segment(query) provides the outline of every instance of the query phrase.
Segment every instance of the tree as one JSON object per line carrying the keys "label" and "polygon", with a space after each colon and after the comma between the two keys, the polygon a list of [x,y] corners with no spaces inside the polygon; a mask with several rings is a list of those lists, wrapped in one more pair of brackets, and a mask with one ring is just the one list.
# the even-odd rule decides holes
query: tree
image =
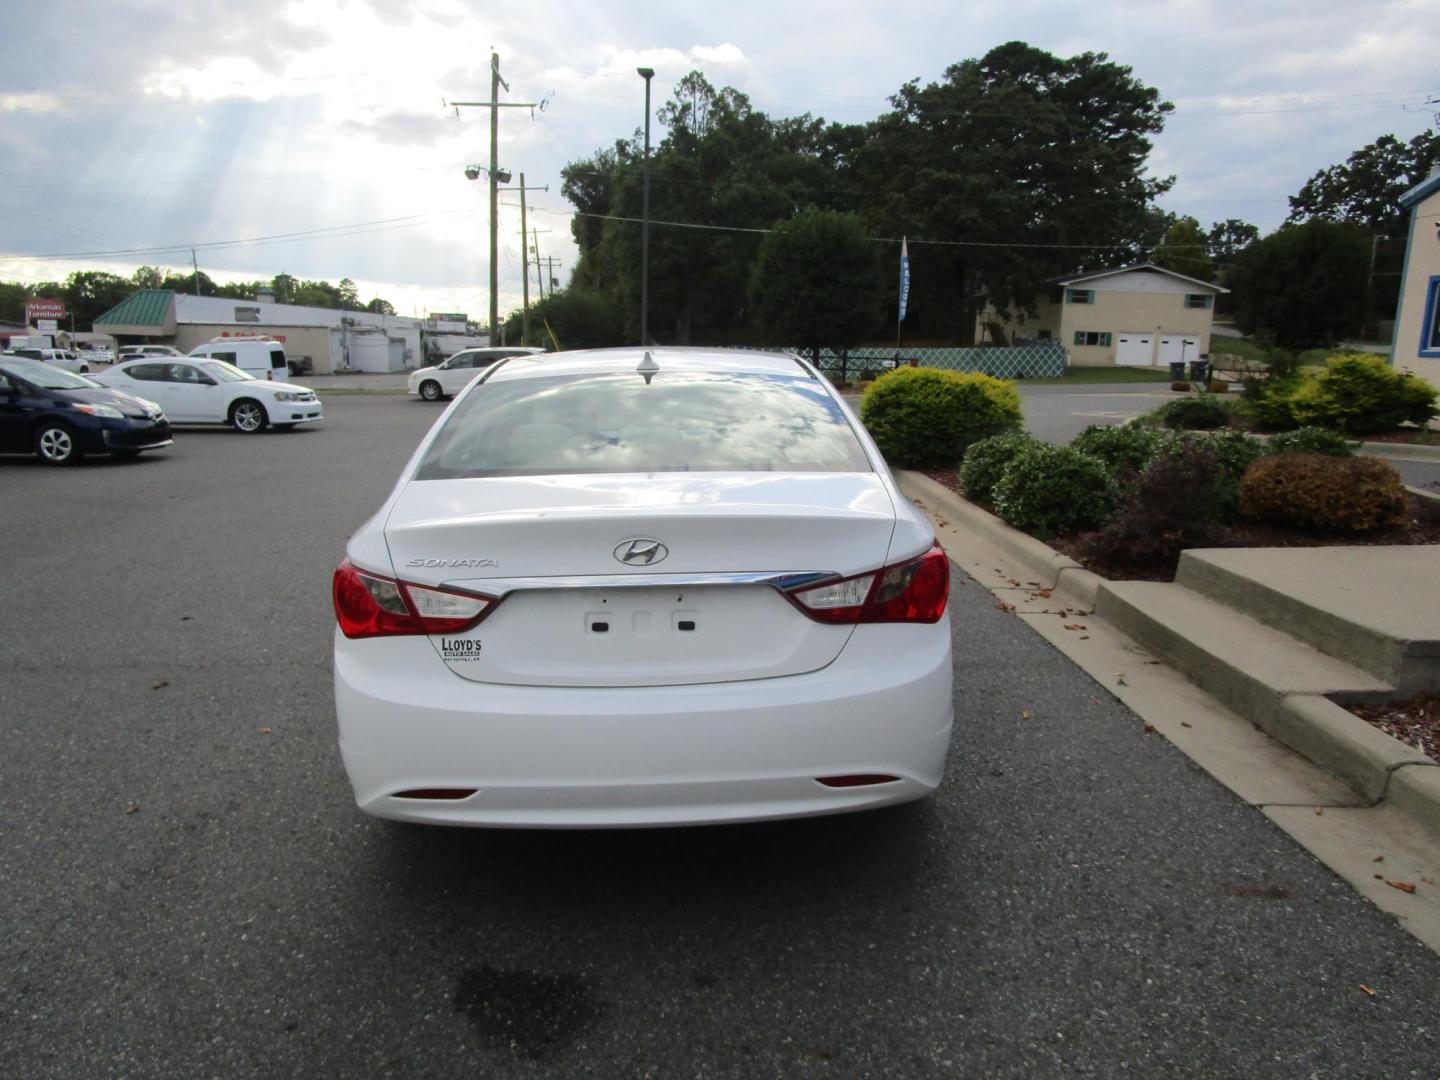
{"label": "tree", "polygon": [[372,313],[388,316],[394,316],[396,312],[393,306],[387,301],[381,298],[376,297],[370,301],[365,305],[365,310]]}
{"label": "tree", "polygon": [[1239,255],[1232,277],[1237,322],[1243,331],[1268,336],[1285,348],[1295,349],[1334,344],[1339,338],[1358,331],[1364,318],[1370,245],[1363,230],[1354,225],[1314,219],[1298,225],[1288,225],[1252,245]]}
{"label": "tree", "polygon": [[344,309],[353,309],[359,307],[358,294],[358,289],[354,281],[347,277],[342,278],[336,291],[339,306]]}
{"label": "tree", "polygon": [[128,297],[135,291],[132,283],[126,279],[111,273],[99,271],[78,271],[68,275],[62,291],[67,307],[67,313],[77,330],[89,332],[96,318]]}
{"label": "tree", "polygon": [[137,268],[133,273],[130,280],[137,288],[146,289],[158,289],[162,287],[164,276],[159,268],[152,266],[146,265]]}
{"label": "tree", "polygon": [[[552,293],[531,307],[530,320],[533,343],[548,343],[547,326],[563,349],[597,348],[621,345],[632,339],[627,337],[625,321],[608,293],[592,287],[572,284],[569,288]],[[520,340],[523,313],[517,309],[504,319],[505,340],[514,343]]]}
{"label": "tree", "polygon": [[1440,133],[1423,132],[1405,143],[1389,133],[1351,154],[1344,164],[1331,166],[1316,172],[1297,194],[1289,198],[1291,209],[1287,222],[1293,223],[1316,219],[1346,222],[1360,226],[1373,234],[1392,236],[1404,235],[1409,214],[1400,207],[1399,197],[1407,190],[1425,180],[1440,163]]}
{"label": "tree", "polygon": [[[1000,310],[1029,309],[1040,281],[1080,266],[1115,264],[1155,239],[1150,203],[1174,181],[1146,176],[1151,134],[1160,131],[1172,105],[1101,52],[1060,58],[1021,42],[1009,42],[981,57],[950,66],[939,83],[908,82],[891,100],[895,109],[867,126],[865,139],[845,138],[845,186],[868,193],[857,207],[874,232],[910,236],[915,308],[931,333],[940,330],[962,344],[972,339],[977,294],[983,290]],[[918,245],[916,238],[946,241],[947,247]]]}
{"label": "tree", "polygon": [[807,208],[776,227],[762,242],[750,277],[749,296],[756,323],[769,344],[779,347],[796,345],[810,351],[817,362],[822,347],[840,352],[858,344],[881,324],[880,305],[884,290],[877,250],[858,214]]}
{"label": "tree", "polygon": [[1167,229],[1161,244],[1151,253],[1150,260],[1154,264],[1184,275],[1204,281],[1213,281],[1215,276],[1214,266],[1207,249],[1209,242],[1197,219],[1189,216],[1183,216],[1176,219]]}
{"label": "tree", "polygon": [[1236,260],[1241,251],[1260,238],[1259,228],[1239,219],[1230,218],[1213,224],[1206,237],[1209,254],[1222,271]]}

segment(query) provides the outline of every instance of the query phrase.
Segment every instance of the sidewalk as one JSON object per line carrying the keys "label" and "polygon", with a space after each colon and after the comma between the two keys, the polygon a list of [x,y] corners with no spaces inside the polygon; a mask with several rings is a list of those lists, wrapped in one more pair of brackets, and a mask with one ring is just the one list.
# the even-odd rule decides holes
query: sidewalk
{"label": "sidewalk", "polygon": [[902,490],[929,514],[952,560],[995,597],[995,605],[1021,619],[1140,716],[1146,733],[1164,737],[1247,803],[1256,808],[1434,950],[1440,953],[1440,764],[1350,714],[1335,701],[1440,689],[1440,546],[1401,548],[1220,549],[1185,553],[1175,583],[1108,582],[919,473],[899,472]]}

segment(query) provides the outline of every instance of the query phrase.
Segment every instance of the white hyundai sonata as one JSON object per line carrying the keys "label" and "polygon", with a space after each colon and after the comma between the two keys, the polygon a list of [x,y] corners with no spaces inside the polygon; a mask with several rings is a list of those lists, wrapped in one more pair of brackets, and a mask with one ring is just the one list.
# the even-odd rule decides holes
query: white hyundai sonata
{"label": "white hyundai sonata", "polygon": [[453,825],[532,827],[650,826],[761,820],[867,809],[926,797],[941,780],[952,725],[949,564],[926,518],[901,494],[874,444],[830,385],[804,361],[784,354],[659,348],[564,353],[501,360],[456,399],[426,435],[379,512],[352,537],[334,579],[334,677],[340,748],[359,808],[380,817]]}

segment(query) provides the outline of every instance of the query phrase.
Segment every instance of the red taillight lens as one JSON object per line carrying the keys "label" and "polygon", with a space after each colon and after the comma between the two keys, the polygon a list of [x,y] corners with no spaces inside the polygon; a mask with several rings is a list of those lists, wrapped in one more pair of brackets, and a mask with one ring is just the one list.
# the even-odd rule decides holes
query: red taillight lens
{"label": "red taillight lens", "polygon": [[876,572],[791,592],[789,597],[808,615],[818,621],[844,624],[894,622],[935,623],[943,615],[948,597],[950,561],[937,542],[930,550],[920,557],[887,567]]}
{"label": "red taillight lens", "polygon": [[335,571],[332,587],[335,612],[342,633],[351,638],[449,633],[460,633],[474,626],[494,605],[493,598],[401,582],[356,567],[346,558]]}

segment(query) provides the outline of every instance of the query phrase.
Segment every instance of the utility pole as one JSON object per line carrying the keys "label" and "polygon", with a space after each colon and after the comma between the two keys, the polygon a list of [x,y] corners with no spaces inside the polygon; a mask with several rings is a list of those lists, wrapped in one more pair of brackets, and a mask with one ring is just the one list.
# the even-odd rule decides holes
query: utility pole
{"label": "utility pole", "polygon": [[540,267],[541,259],[538,244],[538,229],[534,229],[532,233],[534,240],[534,246],[535,262],[537,273],[537,287],[540,301],[544,299],[544,285]]}
{"label": "utility pole", "polygon": [[[555,265],[562,262],[558,257],[548,256],[543,260],[546,265],[546,278],[553,298],[554,284],[554,280],[553,274]],[[541,261],[537,255],[537,262]]]}
{"label": "utility pole", "polygon": [[194,293],[197,298],[200,294],[200,290],[198,278],[198,261],[196,257],[195,249],[192,248],[192,278]]}
{"label": "utility pole", "polygon": [[650,168],[650,127],[651,81],[655,73],[653,68],[636,68],[645,85],[645,107],[642,224],[641,310],[640,317],[640,344],[643,349],[648,343],[648,260],[649,238]]}
{"label": "utility pole", "polygon": [[489,102],[448,102],[455,107],[489,107],[491,115],[489,171],[489,330],[492,342],[498,331],[498,235],[497,227],[498,189],[497,171],[499,110],[503,108],[537,108],[541,103],[528,102],[514,103],[498,101],[498,93],[502,84],[508,93],[510,87],[500,75],[498,52],[491,51],[491,94]]}
{"label": "utility pole", "polygon": [[522,171],[519,176],[521,225],[522,281],[522,331],[521,346],[529,346],[529,304],[527,251],[526,238],[527,234],[526,221],[526,194],[525,175]]}

